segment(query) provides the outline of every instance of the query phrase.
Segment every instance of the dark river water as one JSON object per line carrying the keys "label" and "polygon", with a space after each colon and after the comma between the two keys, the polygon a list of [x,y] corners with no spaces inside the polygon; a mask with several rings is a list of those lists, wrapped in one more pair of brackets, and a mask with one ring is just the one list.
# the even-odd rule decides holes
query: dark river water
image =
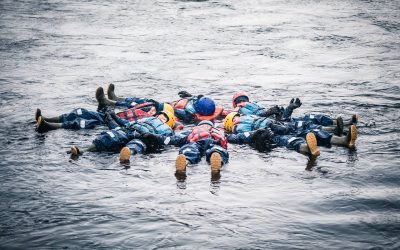
{"label": "dark river water", "polygon": [[[184,1],[163,0],[159,1],[72,1],[0,0],[0,7],[0,230],[0,249],[134,249],[178,248],[188,249],[400,249],[400,147],[399,143],[400,75],[400,1],[322,0],[293,1],[289,0],[261,1],[244,0]],[[60,115],[80,106],[94,111],[97,106],[94,94],[98,86],[106,88],[109,83],[116,84],[116,94],[149,97],[162,101],[176,100],[179,89],[213,96],[218,103],[230,108],[233,92],[244,89],[257,101],[266,106],[277,104],[286,105],[292,97],[300,97],[304,104],[294,112],[295,116],[312,112],[348,118],[355,113],[361,114],[356,152],[341,147],[321,148],[321,156],[313,164],[303,155],[280,148],[268,154],[261,154],[245,146],[229,145],[230,161],[223,171],[219,180],[211,180],[209,167],[205,160],[189,169],[186,181],[177,181],[174,175],[177,148],[172,148],[160,154],[138,155],[128,168],[119,164],[117,153],[89,153],[73,161],[66,152],[72,145],[87,146],[104,127],[84,131],[58,130],[42,134],[35,132],[33,111],[40,107],[45,116]]]}

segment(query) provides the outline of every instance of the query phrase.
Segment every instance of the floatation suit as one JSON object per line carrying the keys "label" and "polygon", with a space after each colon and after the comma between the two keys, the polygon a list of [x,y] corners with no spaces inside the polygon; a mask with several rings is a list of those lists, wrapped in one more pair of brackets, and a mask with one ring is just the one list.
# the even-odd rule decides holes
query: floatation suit
{"label": "floatation suit", "polygon": [[172,136],[173,134],[173,130],[167,125],[158,118],[156,117],[147,117],[134,122],[129,125],[128,128],[129,131],[136,131],[140,133],[149,133],[168,136]]}
{"label": "floatation suit", "polygon": [[240,121],[235,125],[234,124],[233,132],[236,133],[241,133],[253,131],[261,128],[265,128],[269,126],[273,121],[271,119],[259,117],[254,115],[246,115],[240,117]]}
{"label": "floatation suit", "polygon": [[206,155],[206,161],[210,162],[211,155],[216,151],[221,157],[221,162],[223,166],[228,162],[229,158],[229,154],[226,149],[227,149],[227,140],[224,132],[216,128],[212,127],[208,127],[198,126],[200,127],[195,127],[187,137],[187,143],[179,149],[179,154],[183,154],[190,163],[194,164],[200,161],[202,156]]}
{"label": "floatation suit", "polygon": [[250,102],[246,102],[244,106],[239,108],[238,111],[239,114],[244,115],[251,115],[264,116],[262,115],[266,113],[265,108],[262,107],[256,103]]}
{"label": "floatation suit", "polygon": [[253,115],[246,115],[240,117],[240,121],[236,124],[234,125],[233,129],[233,133],[241,133],[248,132],[268,127],[276,134],[281,135],[289,134],[294,132],[292,127],[281,124],[271,119],[263,117],[261,117]]}
{"label": "floatation suit", "polygon": [[193,128],[192,132],[188,135],[187,140],[188,143],[197,142],[201,140],[210,139],[214,140],[216,143],[226,149],[227,147],[227,140],[225,135],[224,132],[216,128],[212,127],[206,127],[201,126]]}
{"label": "floatation suit", "polygon": [[138,134],[147,133],[151,133],[161,135],[170,136],[174,135],[172,129],[163,122],[157,117],[147,117],[134,122],[128,125],[127,130],[129,131],[125,131],[119,127],[106,132],[102,132],[101,134],[97,136],[93,143],[98,151],[119,151],[122,147],[127,146],[132,150],[132,153],[142,153],[146,151],[146,146],[140,139],[136,139]]}

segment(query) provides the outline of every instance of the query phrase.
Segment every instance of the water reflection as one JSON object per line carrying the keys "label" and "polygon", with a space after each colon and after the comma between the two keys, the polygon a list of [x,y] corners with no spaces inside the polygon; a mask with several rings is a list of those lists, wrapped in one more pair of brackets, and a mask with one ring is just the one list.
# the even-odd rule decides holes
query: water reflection
{"label": "water reflection", "polygon": [[312,170],[317,164],[317,158],[313,157],[310,157],[307,162],[305,170],[309,171],[313,171]]}
{"label": "water reflection", "polygon": [[210,189],[210,193],[212,193],[214,195],[218,195],[220,189],[221,181],[220,182],[221,175],[220,171],[216,172],[211,172]]}

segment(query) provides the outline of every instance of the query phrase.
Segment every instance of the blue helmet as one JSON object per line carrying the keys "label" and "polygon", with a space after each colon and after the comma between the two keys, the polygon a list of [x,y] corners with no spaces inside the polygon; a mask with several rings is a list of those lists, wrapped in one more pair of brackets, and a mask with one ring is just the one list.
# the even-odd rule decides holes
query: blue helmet
{"label": "blue helmet", "polygon": [[200,122],[199,122],[197,126],[200,126],[206,124],[211,126],[212,128],[214,126],[213,122],[212,122],[208,120],[204,120]]}
{"label": "blue helmet", "polygon": [[201,97],[194,105],[195,110],[201,115],[206,116],[208,116],[214,114],[215,110],[215,103],[211,98],[207,97]]}

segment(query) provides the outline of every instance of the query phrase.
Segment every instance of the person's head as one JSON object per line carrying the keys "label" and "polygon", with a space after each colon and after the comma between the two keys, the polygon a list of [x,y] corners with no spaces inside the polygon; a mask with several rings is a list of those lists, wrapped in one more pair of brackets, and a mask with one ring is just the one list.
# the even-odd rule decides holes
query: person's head
{"label": "person's head", "polygon": [[231,112],[225,117],[224,122],[224,127],[227,132],[232,132],[233,130],[234,125],[235,125],[239,118],[239,113],[235,112]]}
{"label": "person's head", "polygon": [[174,109],[171,105],[167,103],[163,103],[163,111],[168,111],[172,114],[174,115]]}
{"label": "person's head", "polygon": [[208,116],[214,114],[216,106],[214,100],[208,97],[202,97],[194,103],[194,107],[196,111],[197,112],[201,115],[204,116]]}
{"label": "person's head", "polygon": [[208,120],[204,120],[200,122],[199,122],[197,126],[208,126],[213,127],[214,125],[214,123]]}
{"label": "person's head", "polygon": [[249,97],[247,93],[243,91],[239,91],[235,93],[232,98],[232,104],[235,109],[239,103],[244,102],[249,102]]}
{"label": "person's head", "polygon": [[158,118],[170,127],[173,128],[175,124],[175,118],[173,114],[172,114],[168,111],[161,111],[159,115],[158,114]]}

